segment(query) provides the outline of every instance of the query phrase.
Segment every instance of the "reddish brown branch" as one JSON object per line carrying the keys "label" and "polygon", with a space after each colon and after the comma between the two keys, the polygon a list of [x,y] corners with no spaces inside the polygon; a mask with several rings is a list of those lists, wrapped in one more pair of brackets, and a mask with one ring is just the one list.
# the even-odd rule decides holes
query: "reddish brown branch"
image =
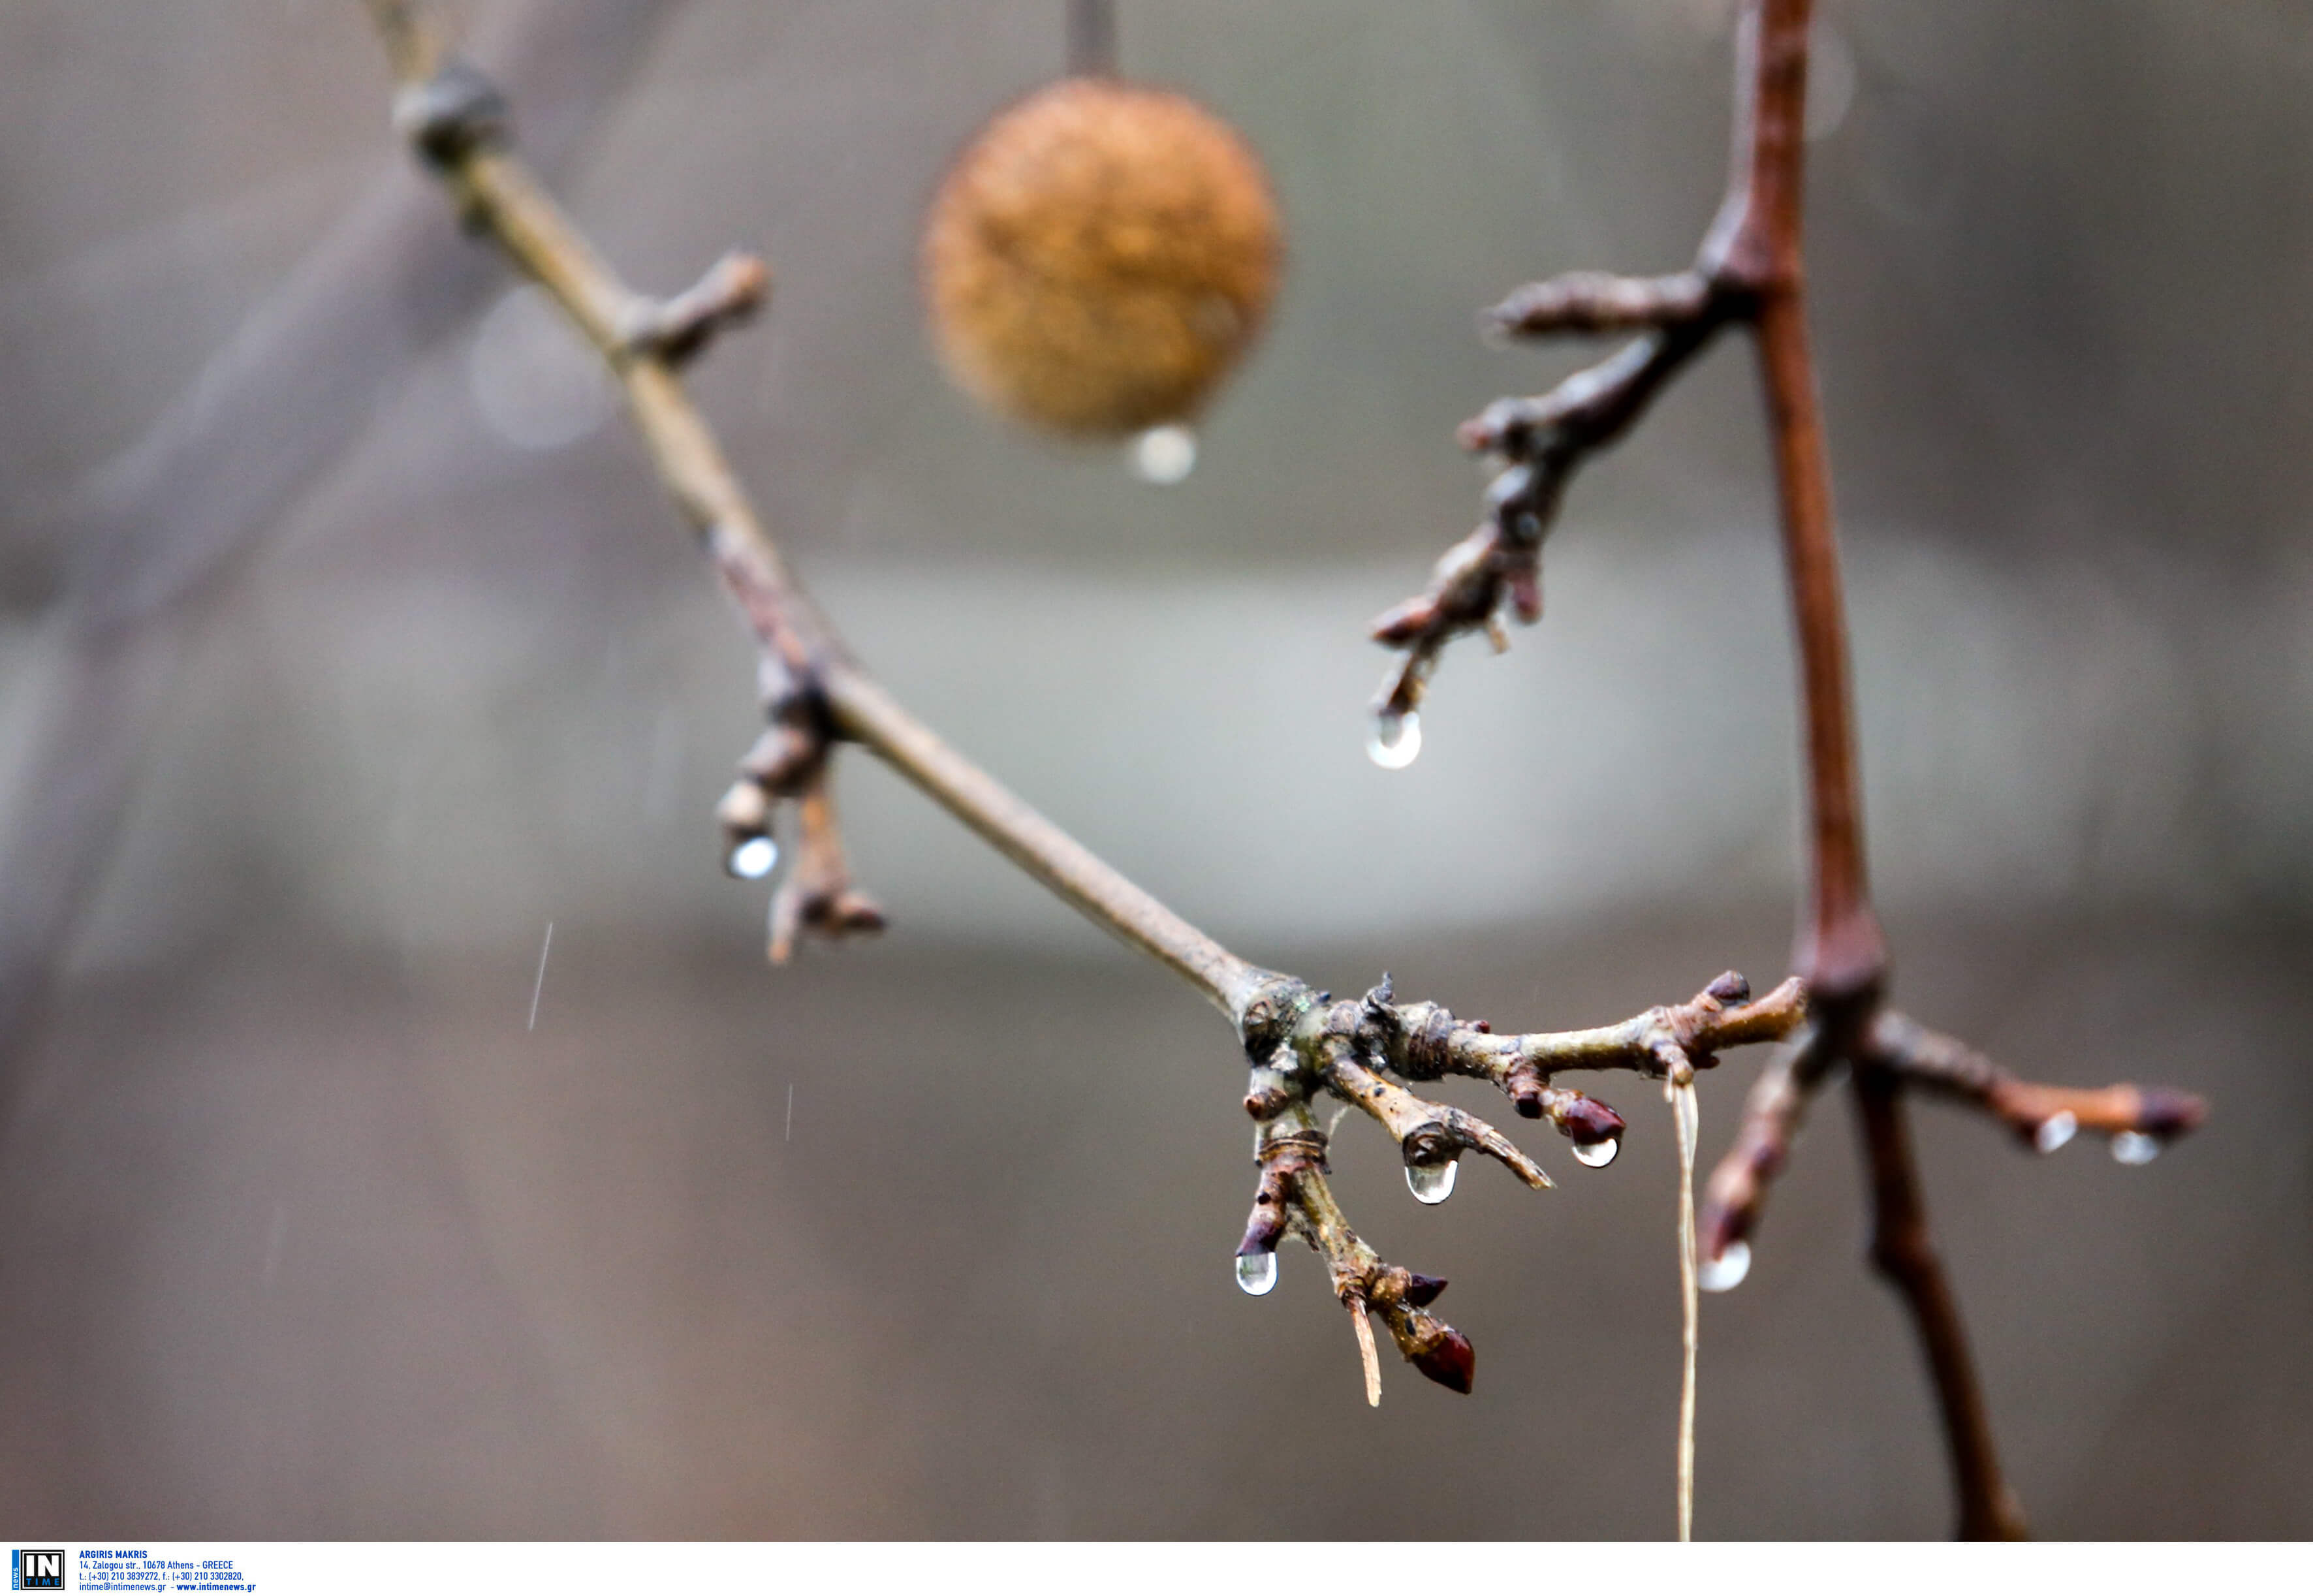
{"label": "reddish brown branch", "polygon": [[1966,1539],[2023,1539],[2028,1533],[2019,1504],[2002,1476],[1980,1383],[1975,1374],[1958,1308],[1933,1248],[1902,1109],[1899,1082],[1889,1070],[1860,1064],[1853,1070],[1853,1093],[1868,1163],[1872,1197],[1871,1257],[1875,1267],[1903,1296],[1929,1364],[1960,1511],[1959,1533]]}
{"label": "reddish brown branch", "polygon": [[1738,1243],[1746,1249],[1732,1271],[1734,1284],[1747,1266],[1747,1241],[1761,1218],[1772,1181],[1787,1161],[1814,1094],[1836,1060],[1822,1042],[1821,1034],[1811,1028],[1794,1036],[1767,1061],[1748,1095],[1733,1144],[1710,1178],[1698,1216],[1697,1252],[1709,1281]]}
{"label": "reddish brown branch", "polygon": [[1549,1175],[1495,1127],[1464,1110],[1420,1096],[1406,1085],[1456,1074],[1487,1079],[1510,1092],[1523,1112],[1534,1084],[1535,1117],[1545,1114],[1573,1140],[1579,1161],[1595,1167],[1610,1162],[1624,1125],[1613,1109],[1552,1081],[1559,1070],[1625,1069],[1651,1077],[1688,1078],[1723,1048],[1784,1037],[1805,1022],[1805,994],[1794,979],[1754,1002],[1743,977],[1728,971],[1687,1004],[1656,1007],[1612,1026],[1498,1037],[1484,1022],[1461,1022],[1435,1003],[1397,1004],[1387,979],[1357,1001],[1336,1001],[1285,977],[1270,977],[1247,1005],[1239,1029],[1253,1066],[1244,1106],[1259,1127],[1256,1158],[1263,1171],[1237,1256],[1240,1285],[1260,1295],[1275,1283],[1274,1250],[1286,1235],[1299,1235],[1325,1258],[1336,1294],[1382,1317],[1405,1356],[1432,1378],[1466,1392],[1474,1362],[1467,1338],[1423,1312],[1445,1284],[1386,1265],[1350,1228],[1323,1180],[1325,1138],[1316,1128],[1315,1104],[1328,1095],[1364,1110],[1396,1141],[1415,1195],[1430,1203],[1447,1199],[1461,1154],[1473,1151],[1496,1159],[1532,1188],[1551,1187]]}
{"label": "reddish brown branch", "polygon": [[2054,1152],[2080,1130],[2115,1139],[2117,1153],[2129,1162],[2148,1159],[2159,1147],[2196,1128],[2205,1118],[2206,1104],[2196,1096],[2166,1088],[2119,1084],[2096,1089],[2070,1088],[2023,1081],[1955,1039],[1934,1032],[1895,1012],[1883,1009],[1875,1016],[1866,1044],[1869,1056],[1909,1086],[1981,1109],[2001,1120],[2022,1141],[2042,1152]]}
{"label": "reddish brown branch", "polygon": [[[2119,1087],[2082,1092],[2019,1083],[1959,1044],[1880,1010],[1888,953],[1869,899],[1848,652],[1828,465],[1806,325],[1803,239],[1804,140],[1810,0],[1747,0],[1738,52],[1737,111],[1727,194],[1690,270],[1652,278],[1578,271],[1517,290],[1486,315],[1492,332],[1509,338],[1629,332],[1632,341],[1537,398],[1499,399],[1461,430],[1464,444],[1497,459],[1484,524],[1438,560],[1427,590],[1377,619],[1373,636],[1404,653],[1374,706],[1385,725],[1416,708],[1442,648],[1455,636],[1482,628],[1499,636],[1501,609],[1530,623],[1541,615],[1539,550],[1568,481],[1581,463],[1626,434],[1662,390],[1723,327],[1747,327],[1758,354],[1799,647],[1804,734],[1808,878],[1793,961],[1813,1022],[1768,1065],[1751,1094],[1734,1145],[1710,1181],[1696,1241],[1707,1283],[1738,1278],[1766,1197],[1816,1090],[1840,1063],[1851,1063],[1874,1196],[1874,1257],[1907,1305],[1930,1367],[1967,1534],[2018,1534],[2022,1521],[2000,1469],[1952,1293],[1935,1256],[1904,1125],[1902,1089],[1909,1083],[1986,1109],[2038,1145],[2050,1146],[2083,1126],[2114,1136],[2116,1153],[2137,1161],[2199,1122],[2203,1105],[2180,1093]],[[1572,1109],[1509,1039],[1476,1037],[1442,1014],[1412,1019],[1408,1074],[1474,1073],[1496,1081],[1528,1115]],[[1635,1054],[1658,1073],[1711,1063],[1703,1038],[1658,1027]]]}
{"label": "reddish brown branch", "polygon": [[[1825,1043],[1834,1054],[1849,1054],[1884,986],[1887,951],[1869,899],[1846,640],[1828,468],[1805,321],[1802,215],[1805,111],[1810,0],[1752,0],[1743,29],[1747,162],[1739,166],[1743,207],[1723,240],[1728,259],[1743,261],[1759,286],[1754,325],[1770,424],[1801,665],[1807,778],[1810,890],[1794,960],[1816,1004]],[[1904,1297],[1928,1359],[1957,1490],[1963,1537],[2023,1534],[2021,1512],[2001,1475],[1988,1416],[1952,1293],[1932,1247],[1895,1077],[1865,1058],[1851,1072],[1873,1188],[1874,1260]]]}

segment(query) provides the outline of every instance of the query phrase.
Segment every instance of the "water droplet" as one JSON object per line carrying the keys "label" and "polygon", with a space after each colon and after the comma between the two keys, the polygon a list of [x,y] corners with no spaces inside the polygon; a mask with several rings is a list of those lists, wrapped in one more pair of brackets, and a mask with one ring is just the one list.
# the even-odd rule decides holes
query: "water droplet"
{"label": "water droplet", "polygon": [[778,852],[776,843],[769,836],[758,835],[741,841],[731,851],[726,864],[730,874],[744,880],[760,880],[769,875],[778,863]]}
{"label": "water droplet", "polygon": [[2124,1131],[2115,1136],[2110,1142],[2111,1155],[2117,1162],[2125,1165],[2141,1165],[2151,1162],[2162,1150],[2162,1144],[2155,1137],[2134,1131]]}
{"label": "water droplet", "polygon": [[1141,481],[1158,486],[1175,486],[1192,474],[1198,457],[1198,441],[1195,433],[1183,425],[1171,425],[1153,427],[1139,434],[1129,447],[1130,469]]}
{"label": "water droplet", "polygon": [[1741,1284],[1747,1275],[1752,1260],[1752,1250],[1746,1241],[1737,1239],[1728,1243],[1717,1258],[1703,1260],[1699,1268],[1697,1283],[1703,1291],[1720,1293],[1731,1290]]}
{"label": "water droplet", "polygon": [[1596,1141],[1574,1143],[1572,1146],[1573,1154],[1579,1162],[1590,1168],[1603,1168],[1613,1162],[1619,1153],[1620,1137],[1609,1137]]}
{"label": "water droplet", "polygon": [[2044,1154],[2052,1153],[2067,1144],[2078,1132],[2077,1117],[2071,1110],[2060,1110],[2041,1122],[2035,1131],[2033,1140],[2036,1150]]}
{"label": "water droplet", "polygon": [[1412,765],[1420,754],[1423,742],[1419,713],[1409,711],[1402,715],[1385,713],[1376,716],[1368,740],[1367,751],[1373,763],[1385,769],[1403,769]]}
{"label": "water droplet", "polygon": [[1418,1200],[1428,1205],[1441,1204],[1450,1197],[1455,1187],[1458,1171],[1458,1162],[1451,1159],[1442,1162],[1408,1164],[1405,1171],[1408,1188]]}
{"label": "water droplet", "polygon": [[1236,1277],[1241,1289],[1249,1295],[1259,1296],[1268,1294],[1276,1285],[1278,1276],[1277,1258],[1272,1250],[1237,1254],[1236,1260]]}

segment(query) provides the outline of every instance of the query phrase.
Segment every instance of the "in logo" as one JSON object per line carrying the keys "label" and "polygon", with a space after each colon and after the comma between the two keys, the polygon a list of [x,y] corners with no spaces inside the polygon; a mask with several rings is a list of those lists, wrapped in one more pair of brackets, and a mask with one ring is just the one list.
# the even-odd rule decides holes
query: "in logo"
{"label": "in logo", "polygon": [[61,1549],[12,1549],[12,1590],[63,1590],[65,1586],[65,1552]]}

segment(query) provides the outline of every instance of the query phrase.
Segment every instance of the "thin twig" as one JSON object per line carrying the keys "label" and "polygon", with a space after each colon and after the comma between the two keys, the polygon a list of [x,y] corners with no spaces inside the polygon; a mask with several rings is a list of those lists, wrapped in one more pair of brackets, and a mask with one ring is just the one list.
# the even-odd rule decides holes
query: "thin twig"
{"label": "thin twig", "polygon": [[1983,1108],[2044,1150],[2085,1127],[2115,1136],[2115,1148],[2138,1160],[2200,1122],[2203,1106],[2184,1093],[2123,1086],[2084,1092],[2019,1083],[1962,1046],[1881,1010],[1888,953],[1869,896],[1849,660],[1827,460],[1806,327],[1802,199],[1810,0],[1746,0],[1738,48],[1737,110],[1727,194],[1689,271],[1644,279],[1578,271],[1514,292],[1488,315],[1492,331],[1508,338],[1625,331],[1632,341],[1539,398],[1500,399],[1463,428],[1463,443],[1496,459],[1485,524],[1438,560],[1427,592],[1382,616],[1374,636],[1405,653],[1375,704],[1384,720],[1412,712],[1443,647],[1456,635],[1498,627],[1503,608],[1527,623],[1540,617],[1540,547],[1573,470],[1627,432],[1663,388],[1723,327],[1744,326],[1754,337],[1765,401],[1800,662],[1809,871],[1793,960],[1811,1014],[1808,1028],[1762,1073],[1730,1150],[1713,1175],[1696,1238],[1700,1261],[1726,1283],[1740,1276],[1739,1258],[1815,1090],[1840,1064],[1850,1064],[1872,1183],[1876,1263],[1902,1295],[1926,1352],[1958,1494],[1963,1534],[2021,1534],[2023,1521],[2001,1472],[1954,1296],[1936,1258],[1904,1122],[1905,1084]]}
{"label": "thin twig", "polygon": [[1700,1316],[1693,1173],[1699,1134],[1699,1102],[1691,1074],[1667,1083],[1672,1105],[1680,1171],[1677,1234],[1682,1311],[1682,1365],[1676,1463],[1677,1530],[1680,1542],[1691,1540],[1694,1495],[1698,1349]]}
{"label": "thin twig", "polygon": [[1901,1097],[1892,1074],[1854,1056],[1851,1044],[1878,1000],[1886,971],[1886,948],[1869,901],[1852,725],[1852,697],[1828,469],[1806,326],[1802,246],[1805,103],[1811,0],[1754,0],[1744,22],[1743,54],[1749,83],[1746,222],[1728,241],[1731,254],[1755,257],[1760,297],[1753,324],[1766,399],[1801,663],[1807,779],[1810,893],[1794,957],[1835,1053],[1849,1057],[1873,1189],[1874,1262],[1899,1287],[1927,1355],[1960,1503],[1960,1533],[1968,1538],[2023,1535],[2022,1513],[2003,1478],[1957,1305],[1929,1238],[1925,1206],[1910,1153]]}
{"label": "thin twig", "polygon": [[[356,439],[400,372],[466,320],[490,285],[428,193],[395,171],[368,189],[223,346],[55,534],[73,557],[57,607],[61,631],[54,690],[20,769],[21,804],[0,859],[0,1065],[24,1047],[54,976],[111,858],[152,733],[174,700],[174,686],[226,583]],[[553,94],[557,111],[532,150],[542,171],[562,173],[660,25],[683,0],[538,0],[492,14],[491,53],[514,85]],[[0,1090],[0,1116],[13,1111],[13,1094]]]}

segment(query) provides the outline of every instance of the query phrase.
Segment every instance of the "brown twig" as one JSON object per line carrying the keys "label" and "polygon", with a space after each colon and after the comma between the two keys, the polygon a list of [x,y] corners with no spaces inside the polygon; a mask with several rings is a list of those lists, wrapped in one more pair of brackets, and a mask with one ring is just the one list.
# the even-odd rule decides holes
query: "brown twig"
{"label": "brown twig", "polygon": [[2081,1130],[2106,1136],[2122,1162],[2146,1162],[2162,1146],[2198,1127],[2205,1117],[2205,1104],[2199,1097],[2168,1089],[2121,1084],[2098,1089],[2070,1088],[2024,1082],[1957,1039],[1931,1031],[1896,1012],[1882,1009],[1875,1017],[1865,1045],[1869,1054],[1907,1086],[1980,1109],[2001,1120],[2022,1141],[2043,1153],[2056,1152]]}
{"label": "brown twig", "polygon": [[1484,524],[1438,560],[1427,591],[1377,619],[1373,636],[1404,653],[1374,704],[1385,731],[1416,709],[1441,649],[1455,636],[1483,627],[1499,639],[1499,611],[1538,619],[1540,547],[1573,470],[1627,432],[1662,389],[1723,327],[1746,327],[1758,352],[1799,646],[1804,723],[1809,874],[1793,963],[1808,997],[1809,1025],[1772,1059],[1752,1092],[1733,1146],[1711,1178],[1696,1238],[1706,1284],[1731,1285],[1747,1265],[1749,1237],[1814,1092],[1839,1064],[1850,1065],[1873,1195],[1873,1260],[1906,1303],[1930,1368],[1966,1536],[2020,1536],[2025,1521],[2002,1475],[1953,1294],[1935,1255],[1904,1118],[1907,1084],[1981,1107],[2044,1149],[2088,1127],[2113,1136],[2115,1153],[2137,1162],[2200,1122],[2203,1106],[2184,1093],[2124,1086],[2087,1092],[2020,1083],[1960,1045],[1881,1008],[1889,958],[1869,896],[1853,729],[1852,697],[1828,467],[1806,328],[1802,210],[1806,90],[1811,0],[1746,0],[1741,32],[1731,169],[1726,197],[1690,271],[1649,279],[1576,272],[1517,291],[1488,314],[1493,331],[1507,338],[1635,331],[1632,342],[1539,398],[1500,399],[1462,429],[1464,443],[1497,460]]}
{"label": "brown twig", "polygon": [[[396,170],[365,192],[217,353],[56,534],[75,557],[56,606],[62,624],[57,690],[23,765],[21,808],[0,864],[0,1065],[23,1046],[50,981],[112,854],[152,732],[173,700],[173,684],[225,584],[356,438],[400,371],[467,319],[489,284],[424,189]],[[544,171],[562,172],[677,0],[539,0],[493,14],[489,53],[504,61],[509,82],[552,97],[556,113],[533,152]],[[0,1096],[0,1115],[13,1110],[13,1092]]]}
{"label": "brown twig", "polygon": [[1299,1234],[1326,1258],[1336,1294],[1379,1312],[1406,1357],[1432,1378],[1466,1391],[1474,1360],[1468,1340],[1424,1311],[1446,1284],[1385,1263],[1346,1225],[1323,1181],[1324,1138],[1316,1129],[1315,1103],[1325,1095],[1360,1108],[1397,1142],[1415,1196],[1435,1203],[1451,1192],[1460,1154],[1473,1150],[1497,1160],[1526,1184],[1539,1190],[1552,1184],[1544,1171],[1491,1126],[1464,1110],[1421,1098],[1405,1086],[1456,1074],[1492,1081],[1521,1106],[1556,1095],[1568,1107],[1549,1112],[1588,1165],[1608,1162],[1624,1124],[1615,1111],[1553,1082],[1557,1072],[1623,1069],[1653,1079],[1684,1082],[1724,1048],[1784,1038],[1806,1022],[1805,993],[1793,980],[1753,1003],[1743,978],[1728,971],[1687,1004],[1655,1008],[1617,1024],[1584,1030],[1497,1037],[1483,1022],[1462,1022],[1435,1003],[1397,1004],[1387,978],[1357,1001],[1337,1001],[1288,978],[1272,977],[1248,1007],[1239,1027],[1253,1067],[1244,1106],[1258,1126],[1256,1159],[1262,1171],[1240,1253],[1240,1279],[1264,1292],[1274,1280],[1273,1264],[1263,1262],[1286,1235]]}
{"label": "brown twig", "polygon": [[1457,1073],[1494,1081],[1526,1117],[1548,1117],[1595,1165],[1623,1129],[1615,1111],[1552,1079],[1560,1071],[1623,1069],[1655,1077],[1711,1064],[1717,1049],[1781,1037],[1804,1021],[1805,995],[1796,980],[1752,1003],[1746,983],[1730,971],[1694,999],[1593,1030],[1499,1037],[1431,1004],[1395,1004],[1385,983],[1357,1002],[1341,1002],[1239,958],[1174,914],[940,741],[866,673],[788,571],[675,367],[696,346],[687,338],[637,337],[638,328],[721,326],[733,319],[730,293],[694,291],[697,314],[655,305],[624,285],[511,152],[506,104],[476,72],[443,50],[409,0],[367,0],[400,80],[397,122],[417,152],[449,189],[467,221],[542,285],[584,332],[622,385],[632,417],[671,495],[701,536],[714,568],[758,643],[768,726],[717,809],[734,874],[763,874],[783,808],[796,811],[796,865],[773,899],[771,948],[782,958],[799,930],[837,934],[881,926],[882,914],[849,883],[827,784],[834,745],[849,741],[869,750],[1086,917],[1180,973],[1232,1019],[1253,1069],[1245,1106],[1258,1124],[1259,1188],[1238,1259],[1246,1289],[1267,1290],[1280,1240],[1297,1234],[1325,1258],[1334,1294],[1355,1316],[1369,1397],[1379,1395],[1368,1315],[1380,1320],[1404,1357],[1434,1381],[1467,1392],[1474,1367],[1469,1340],[1427,1311],[1446,1283],[1385,1262],[1350,1226],[1325,1179],[1326,1139],[1312,1111],[1321,1093],[1359,1104],[1395,1136],[1416,1186],[1451,1169],[1462,1151],[1482,1150],[1536,1188],[1550,1178],[1496,1129],[1462,1109],[1420,1099],[1402,1084]]}

